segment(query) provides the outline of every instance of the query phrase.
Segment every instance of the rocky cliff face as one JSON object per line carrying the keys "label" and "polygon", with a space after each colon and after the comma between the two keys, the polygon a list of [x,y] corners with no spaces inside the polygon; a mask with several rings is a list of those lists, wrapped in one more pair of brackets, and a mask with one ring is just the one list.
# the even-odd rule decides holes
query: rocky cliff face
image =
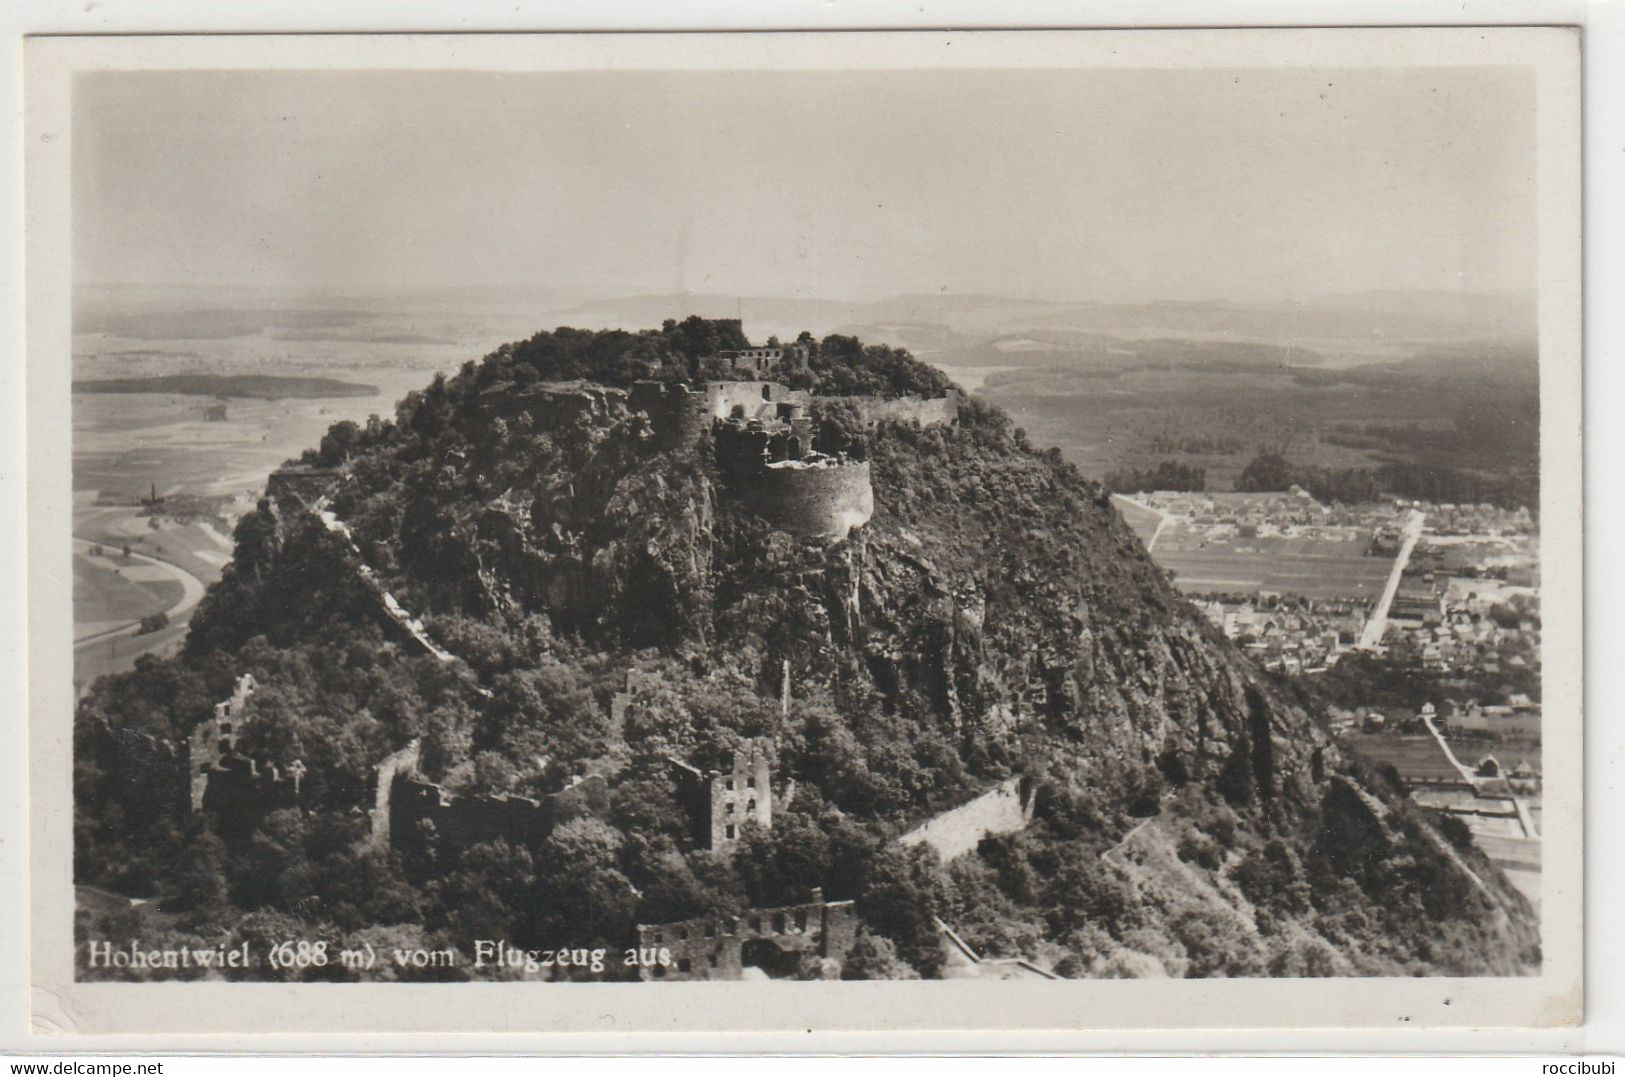
{"label": "rocky cliff face", "polygon": [[[619,396],[543,414],[458,408],[457,385],[435,422],[411,414],[394,434],[356,454],[329,496],[374,572],[431,625],[459,619],[511,634],[539,616],[571,662],[610,669],[654,652],[673,692],[731,677],[754,687],[770,715],[787,661],[799,710],[779,719],[780,767],[838,815],[893,829],[946,799],[1019,772],[1037,783],[1039,823],[998,862],[1005,921],[1025,908],[1039,935],[1003,945],[1090,975],[1151,962],[1166,973],[1205,967],[1196,955],[1214,901],[1245,927],[1233,971],[1272,971],[1265,956],[1310,938],[1341,971],[1517,971],[1539,960],[1530,910],[1481,858],[1467,862],[1338,747],[1179,599],[1100,489],[1051,452],[1034,451],[1001,413],[970,403],[958,427],[882,423],[867,435],[874,516],[841,541],[798,538],[776,528],[716,470],[704,438],[671,442]],[[321,535],[271,511],[239,532],[239,562],[194,628],[194,644],[227,649],[275,617],[295,608],[307,639],[322,635],[286,566],[338,557]],[[1067,897],[1008,877],[1018,862],[1060,876],[1077,855],[1089,863],[1147,818],[1179,853],[1121,868],[1138,895],[1094,937],[1062,911],[1038,911]],[[724,745],[746,731],[693,705],[663,743]],[[1423,943],[1437,928],[1391,919],[1409,907],[1462,929],[1459,944]],[[606,759],[637,758],[640,732],[622,730]],[[249,578],[282,580],[274,602]],[[1088,875],[1104,894],[1125,884]]]}

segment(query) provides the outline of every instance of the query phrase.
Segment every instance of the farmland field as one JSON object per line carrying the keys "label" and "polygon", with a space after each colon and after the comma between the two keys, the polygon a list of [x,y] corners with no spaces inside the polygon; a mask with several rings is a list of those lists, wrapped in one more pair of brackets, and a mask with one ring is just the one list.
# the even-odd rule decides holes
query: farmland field
{"label": "farmland field", "polygon": [[129,622],[168,609],[181,599],[182,587],[162,571],[140,561],[80,554],[73,557],[75,620],[87,624]]}
{"label": "farmland field", "polygon": [[[138,303],[129,309],[97,313],[93,303],[74,336],[73,372],[76,382],[179,378],[178,387],[212,387],[198,379],[226,378],[213,387],[231,395],[241,388],[230,379],[257,378],[269,373],[298,379],[305,390],[331,379],[379,387],[379,394],[315,397],[230,395],[217,401],[185,392],[76,392],[72,395],[75,684],[82,689],[102,675],[130,669],[141,654],[167,654],[182,645],[198,598],[231,558],[234,521],[256,505],[269,473],[319,440],[331,423],[345,419],[364,423],[370,413],[390,416],[399,397],[479,351],[479,342],[512,339],[511,334],[460,315],[448,322],[438,313],[402,309],[376,325],[328,325],[313,313],[269,304],[263,309],[149,309]],[[170,623],[152,632],[137,632],[139,620],[163,611]],[[154,492],[167,501],[157,512],[138,503]],[[98,544],[121,564],[100,563],[90,552]],[[225,407],[210,421],[211,402]]]}
{"label": "farmland field", "polygon": [[1188,594],[1233,594],[1269,591],[1315,598],[1377,599],[1393,566],[1390,558],[1365,556],[1363,542],[1330,539],[1274,537],[1254,538],[1212,537],[1195,532],[1180,524],[1171,522],[1159,538],[1153,552],[1159,565],[1174,572],[1176,587]]}
{"label": "farmland field", "polygon": [[[191,613],[204,588],[218,578],[230,555],[231,539],[216,522],[195,521],[183,523],[167,517],[142,515],[135,507],[98,505],[87,492],[76,497],[72,564],[76,685],[84,686],[102,674],[129,669],[142,653],[163,654],[179,645],[189,624]],[[152,632],[136,632],[137,622],[156,613],[166,613],[170,623]],[[121,552],[127,546],[132,556]]]}
{"label": "farmland field", "polygon": [[1120,496],[1114,496],[1113,503],[1142,543],[1148,544],[1157,531],[1161,518],[1159,513]]}
{"label": "farmland field", "polygon": [[1460,777],[1435,739],[1429,734],[1407,735],[1379,733],[1375,734],[1347,734],[1344,740],[1356,753],[1371,762],[1392,764],[1406,781],[1437,780],[1454,780]]}

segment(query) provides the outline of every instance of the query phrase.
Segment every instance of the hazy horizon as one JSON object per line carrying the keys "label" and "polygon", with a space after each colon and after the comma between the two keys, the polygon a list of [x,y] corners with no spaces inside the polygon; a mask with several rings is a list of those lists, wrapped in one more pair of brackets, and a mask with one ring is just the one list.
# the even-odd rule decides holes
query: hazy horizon
{"label": "hazy horizon", "polygon": [[565,300],[685,294],[858,302],[911,295],[982,295],[1061,302],[1290,302],[1366,292],[1527,293],[1535,289],[1534,86],[1524,68],[811,72],[97,72],[74,84],[74,269],[79,284],[381,292],[481,288],[544,292]]}

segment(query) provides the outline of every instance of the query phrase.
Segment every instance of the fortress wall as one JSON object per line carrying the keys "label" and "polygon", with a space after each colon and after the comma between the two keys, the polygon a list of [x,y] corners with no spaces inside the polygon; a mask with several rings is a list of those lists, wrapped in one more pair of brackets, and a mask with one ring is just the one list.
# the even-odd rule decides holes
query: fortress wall
{"label": "fortress wall", "polygon": [[703,917],[685,921],[636,926],[640,949],[669,949],[674,963],[665,968],[640,967],[641,979],[698,980],[741,980],[747,944],[768,944],[784,955],[813,953],[843,962],[854,945],[858,921],[853,901],[824,902],[821,891],[815,890],[812,901],[796,905],[750,909],[738,917]]}
{"label": "fortress wall", "polygon": [[326,493],[341,474],[339,470],[316,468],[285,468],[271,473],[267,480],[266,493],[271,500],[283,503],[291,502],[302,505],[312,505]]}
{"label": "fortress wall", "polygon": [[900,837],[899,843],[905,845],[928,844],[935,848],[944,863],[975,849],[983,837],[1018,832],[1026,827],[1028,816],[1021,799],[1020,778],[1010,778],[970,802],[936,816]]}
{"label": "fortress wall", "polygon": [[415,839],[420,823],[431,822],[440,841],[449,847],[464,848],[475,843],[501,838],[513,843],[529,843],[546,835],[552,829],[551,806],[523,796],[498,794],[451,795],[436,783],[397,772],[388,801],[388,840],[394,844]]}
{"label": "fortress wall", "polygon": [[692,391],[683,386],[653,381],[639,381],[632,386],[627,399],[629,409],[646,413],[661,447],[670,449],[692,444],[699,438],[710,418],[704,394]]}
{"label": "fortress wall", "polygon": [[371,811],[371,845],[374,850],[387,849],[390,843],[391,827],[391,799],[397,775],[411,772],[417,768],[420,756],[421,741],[415,738],[409,744],[384,758],[375,768],[374,804]]}
{"label": "fortress wall", "polygon": [[778,527],[796,535],[844,538],[852,528],[867,523],[873,513],[873,492],[868,461],[821,467],[777,466],[737,477],[730,481],[753,509]]}
{"label": "fortress wall", "polygon": [[606,808],[607,784],[601,775],[586,776],[539,800],[516,794],[493,793],[453,794],[415,774],[420,744],[416,741],[384,759],[376,768],[377,781],[372,812],[372,845],[378,849],[416,840],[421,822],[431,822],[441,843],[456,849],[499,838],[515,844],[530,844],[546,836],[557,823]]}
{"label": "fortress wall", "polygon": [[871,397],[851,398],[851,402],[866,423],[875,423],[883,421],[916,422],[923,426],[957,424],[961,397],[957,391],[950,391],[945,397],[928,399],[913,395],[894,399]]}
{"label": "fortress wall", "polygon": [[240,834],[248,831],[272,811],[297,806],[299,785],[295,776],[271,764],[261,767],[256,760],[234,755],[224,760],[210,773],[201,798],[200,808],[212,814],[216,826],[222,834]]}

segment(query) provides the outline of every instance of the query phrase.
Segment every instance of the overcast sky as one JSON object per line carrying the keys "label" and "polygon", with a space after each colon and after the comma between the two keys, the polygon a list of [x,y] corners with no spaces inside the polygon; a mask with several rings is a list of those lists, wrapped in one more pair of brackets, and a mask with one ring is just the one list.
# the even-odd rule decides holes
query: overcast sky
{"label": "overcast sky", "polygon": [[652,73],[104,73],[79,77],[74,100],[74,258],[78,281],[365,288],[485,285],[536,287],[587,296],[683,292],[866,299],[939,291],[1082,300],[1208,299],[1270,300],[1374,289],[1532,289],[1535,275],[1534,84],[1526,70],[1471,68],[1308,71],[1027,71]]}

